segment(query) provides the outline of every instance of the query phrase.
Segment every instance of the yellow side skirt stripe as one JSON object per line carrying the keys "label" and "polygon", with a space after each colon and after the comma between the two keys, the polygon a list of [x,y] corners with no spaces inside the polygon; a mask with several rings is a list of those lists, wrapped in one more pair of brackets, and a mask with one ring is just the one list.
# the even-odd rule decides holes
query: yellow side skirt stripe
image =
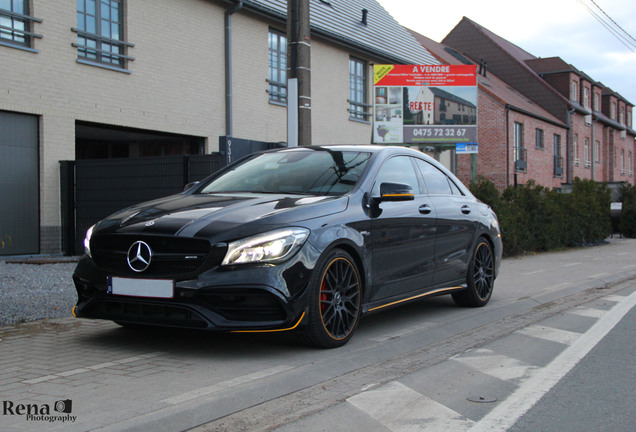
{"label": "yellow side skirt stripe", "polygon": [[293,330],[301,323],[305,315],[305,311],[303,313],[298,321],[294,326],[287,328],[283,329],[261,330],[239,330],[231,331],[231,333],[262,333],[281,332]]}
{"label": "yellow side skirt stripe", "polygon": [[463,286],[457,286],[455,287],[443,288],[435,290],[421,294],[411,297],[396,301],[369,309],[368,312],[370,312],[384,308],[394,305],[424,297],[448,291],[452,291],[464,288]]}

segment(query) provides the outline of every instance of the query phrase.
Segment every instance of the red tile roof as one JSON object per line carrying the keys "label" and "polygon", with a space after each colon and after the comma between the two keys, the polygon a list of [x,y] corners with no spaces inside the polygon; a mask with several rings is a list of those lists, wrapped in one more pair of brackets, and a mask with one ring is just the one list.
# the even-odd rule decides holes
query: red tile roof
{"label": "red tile roof", "polygon": [[[480,75],[478,77],[479,89],[489,94],[494,98],[505,104],[534,116],[565,127],[565,125],[556,117],[511,87],[505,82],[487,70],[486,76]],[[443,44],[434,41],[412,30],[408,30],[415,38],[421,44],[443,64],[462,64],[466,63],[462,59],[469,61],[473,64],[478,64],[474,60],[469,58],[462,54],[456,52]]]}

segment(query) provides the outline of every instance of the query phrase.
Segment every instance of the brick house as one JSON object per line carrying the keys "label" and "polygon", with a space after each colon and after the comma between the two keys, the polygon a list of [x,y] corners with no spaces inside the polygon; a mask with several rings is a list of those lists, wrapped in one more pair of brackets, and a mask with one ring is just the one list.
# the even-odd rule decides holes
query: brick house
{"label": "brick house", "polygon": [[[517,91],[548,112],[566,126],[566,135],[552,142],[554,157],[552,162],[548,159],[541,163],[551,165],[540,167],[546,173],[553,172],[555,177],[560,170],[558,166],[558,155],[564,158],[564,183],[570,183],[576,177],[608,182],[627,182],[634,184],[633,170],[636,132],[633,128],[633,105],[618,94],[557,57],[551,58],[538,58],[465,17],[441,42],[470,58],[487,61],[488,69]],[[529,159],[525,169],[520,169],[525,164],[519,164],[515,169],[519,184],[533,178],[541,184],[548,184],[545,177],[535,178],[532,164]],[[520,119],[521,127],[526,135],[536,129],[532,125],[528,125]],[[545,134],[546,141],[551,140]]]}
{"label": "brick house", "polygon": [[[218,149],[219,137],[226,136],[269,142],[286,142],[287,125],[286,52],[286,2],[277,0],[232,1],[228,0],[105,0],[53,1],[41,0],[14,0],[0,3],[0,197],[0,255],[60,252],[61,223],[59,161],[89,158],[116,158],[208,153]],[[373,63],[437,64],[436,60],[374,0],[354,0],[345,2],[311,1],[312,137],[314,143],[369,143],[372,131],[370,106]]]}
{"label": "brick house", "polygon": [[[517,91],[493,73],[487,66],[482,64],[478,69],[478,131],[479,153],[476,158],[476,172],[473,166],[473,157],[469,155],[456,155],[457,163],[456,173],[461,180],[466,183],[477,176],[493,181],[500,190],[517,182],[523,183],[527,177],[536,180],[538,184],[552,188],[560,188],[563,181],[563,169],[555,169],[563,166],[562,160],[554,152],[554,142],[564,140],[567,132],[567,125],[552,114]],[[422,35],[411,31],[416,39],[443,64],[477,64],[478,62]],[[523,181],[519,179],[520,173],[524,174]]]}

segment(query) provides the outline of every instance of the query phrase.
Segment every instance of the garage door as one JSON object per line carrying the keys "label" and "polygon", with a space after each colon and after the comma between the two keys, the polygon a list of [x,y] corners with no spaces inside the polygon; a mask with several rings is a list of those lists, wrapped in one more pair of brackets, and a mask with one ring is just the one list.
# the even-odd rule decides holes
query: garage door
{"label": "garage door", "polygon": [[38,155],[38,118],[34,116],[0,111],[0,255],[16,255],[39,253],[39,192]]}

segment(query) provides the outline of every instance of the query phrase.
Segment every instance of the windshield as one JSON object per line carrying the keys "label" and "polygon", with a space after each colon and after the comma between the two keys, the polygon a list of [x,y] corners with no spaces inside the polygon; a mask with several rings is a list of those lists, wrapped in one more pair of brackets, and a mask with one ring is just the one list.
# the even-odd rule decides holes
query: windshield
{"label": "windshield", "polygon": [[217,193],[240,192],[303,194],[316,195],[342,195],[347,193],[354,187],[371,155],[367,152],[347,151],[340,151],[328,149],[293,149],[279,152],[265,153],[254,157],[237,166],[213,180],[202,189],[199,193]]}

